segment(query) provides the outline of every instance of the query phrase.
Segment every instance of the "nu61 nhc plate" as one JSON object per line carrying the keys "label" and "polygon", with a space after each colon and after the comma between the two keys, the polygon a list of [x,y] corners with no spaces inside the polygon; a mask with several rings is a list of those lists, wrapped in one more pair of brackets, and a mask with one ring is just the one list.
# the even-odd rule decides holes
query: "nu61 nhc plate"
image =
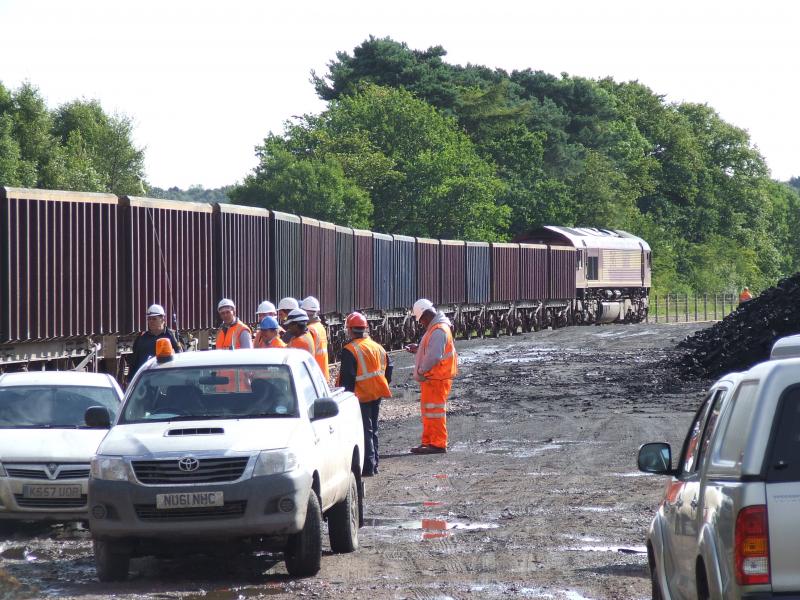
{"label": "nu61 nhc plate", "polygon": [[175,509],[201,507],[219,507],[224,506],[224,499],[222,491],[212,491],[208,492],[193,492],[160,494],[156,495],[156,509]]}

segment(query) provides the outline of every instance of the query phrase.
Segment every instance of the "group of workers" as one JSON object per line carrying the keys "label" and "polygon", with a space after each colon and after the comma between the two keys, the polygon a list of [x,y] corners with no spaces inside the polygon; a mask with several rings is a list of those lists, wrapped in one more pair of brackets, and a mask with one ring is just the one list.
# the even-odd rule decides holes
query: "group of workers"
{"label": "group of workers", "polygon": [[[219,301],[217,308],[221,322],[216,339],[216,349],[265,348],[297,348],[309,352],[315,359],[326,380],[330,380],[327,332],[319,316],[321,303],[315,298],[311,295],[299,302],[293,298],[283,298],[276,306],[267,300],[259,304],[256,312],[259,325],[254,337],[250,326],[238,319],[234,302],[226,297]],[[420,299],[412,306],[413,317],[426,329],[418,344],[410,344],[404,348],[415,356],[414,379],[419,382],[421,390],[420,406],[422,423],[421,443],[410,450],[413,454],[438,454],[447,452],[447,436],[446,415],[447,401],[457,369],[457,357],[449,319],[427,299]],[[393,364],[385,349],[369,336],[369,325],[365,316],[356,311],[346,317],[345,327],[349,341],[338,355],[340,366],[336,384],[355,394],[360,403],[365,442],[365,455],[362,476],[372,476],[378,473],[378,419],[381,399],[393,396],[390,390]],[[182,350],[175,332],[167,327],[164,307],[155,303],[147,309],[147,329],[134,340],[129,378],[154,354],[157,339],[168,338],[175,352]]]}

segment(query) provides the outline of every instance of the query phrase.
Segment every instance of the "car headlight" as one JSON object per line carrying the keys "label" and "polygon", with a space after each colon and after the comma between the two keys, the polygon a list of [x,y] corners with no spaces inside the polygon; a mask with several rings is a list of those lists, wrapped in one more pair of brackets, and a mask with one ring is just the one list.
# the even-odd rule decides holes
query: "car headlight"
{"label": "car headlight", "polygon": [[253,476],[260,476],[276,474],[287,472],[296,469],[298,465],[297,457],[295,453],[285,449],[280,450],[272,450],[260,452],[254,468]]}
{"label": "car headlight", "polygon": [[117,481],[129,481],[129,472],[128,467],[124,460],[120,458],[97,456],[91,460],[91,477],[95,479]]}
{"label": "car headlight", "polygon": [[7,475],[7,474],[1,462],[0,465],[0,477],[6,477]]}

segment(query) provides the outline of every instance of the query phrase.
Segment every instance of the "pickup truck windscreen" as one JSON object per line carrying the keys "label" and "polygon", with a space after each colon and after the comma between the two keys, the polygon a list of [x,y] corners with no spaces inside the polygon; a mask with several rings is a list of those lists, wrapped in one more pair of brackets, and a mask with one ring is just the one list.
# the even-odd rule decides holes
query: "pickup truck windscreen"
{"label": "pickup truck windscreen", "polygon": [[192,367],[168,369],[155,369],[142,373],[128,397],[119,423],[130,423],[184,420],[266,418],[294,417],[298,416],[296,396],[289,367],[284,365],[256,366],[240,366],[210,367]]}
{"label": "pickup truck windscreen", "polygon": [[800,482],[800,386],[793,386],[784,392],[777,411],[773,431],[773,439],[767,459],[766,469],[767,483]]}

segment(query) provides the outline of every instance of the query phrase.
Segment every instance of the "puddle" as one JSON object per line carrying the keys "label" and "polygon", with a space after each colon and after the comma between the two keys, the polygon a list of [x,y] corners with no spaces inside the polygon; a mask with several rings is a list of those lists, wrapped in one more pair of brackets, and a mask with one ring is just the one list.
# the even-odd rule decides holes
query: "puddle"
{"label": "puddle", "polygon": [[260,587],[243,587],[220,590],[216,590],[202,591],[201,593],[182,596],[182,600],[244,600],[248,598],[260,598],[264,596],[276,596],[285,594],[285,590],[280,587],[270,587],[262,586]]}
{"label": "puddle", "polygon": [[615,510],[613,507],[588,506],[587,506],[583,506],[579,507],[576,507],[577,510],[589,512],[611,512]]}
{"label": "puddle", "polygon": [[388,506],[401,507],[414,509],[419,508],[427,508],[442,507],[446,506],[446,502],[434,501],[419,501],[415,502],[395,503],[388,504]]}
{"label": "puddle", "polygon": [[466,451],[475,454],[485,454],[507,456],[518,458],[530,458],[535,457],[545,452],[557,451],[562,449],[562,443],[556,443],[551,440],[546,441],[537,446],[535,442],[529,446],[521,446],[519,440],[493,440],[489,439],[476,444],[472,443],[460,442],[454,444],[453,449],[460,451]]}
{"label": "puddle", "polygon": [[422,540],[426,540],[449,537],[452,532],[494,529],[500,526],[492,523],[450,521],[443,519],[431,519],[409,520],[386,518],[365,519],[365,526],[380,529],[402,530],[410,532],[422,532]]}
{"label": "puddle", "polygon": [[627,546],[605,545],[586,545],[582,546],[564,548],[564,550],[569,551],[596,552],[616,552],[628,554],[646,554],[647,550],[645,546]]}
{"label": "puddle", "polygon": [[654,474],[641,472],[637,471],[638,472],[618,473],[609,473],[608,475],[615,477],[623,477],[627,478],[636,477],[648,477]]}

